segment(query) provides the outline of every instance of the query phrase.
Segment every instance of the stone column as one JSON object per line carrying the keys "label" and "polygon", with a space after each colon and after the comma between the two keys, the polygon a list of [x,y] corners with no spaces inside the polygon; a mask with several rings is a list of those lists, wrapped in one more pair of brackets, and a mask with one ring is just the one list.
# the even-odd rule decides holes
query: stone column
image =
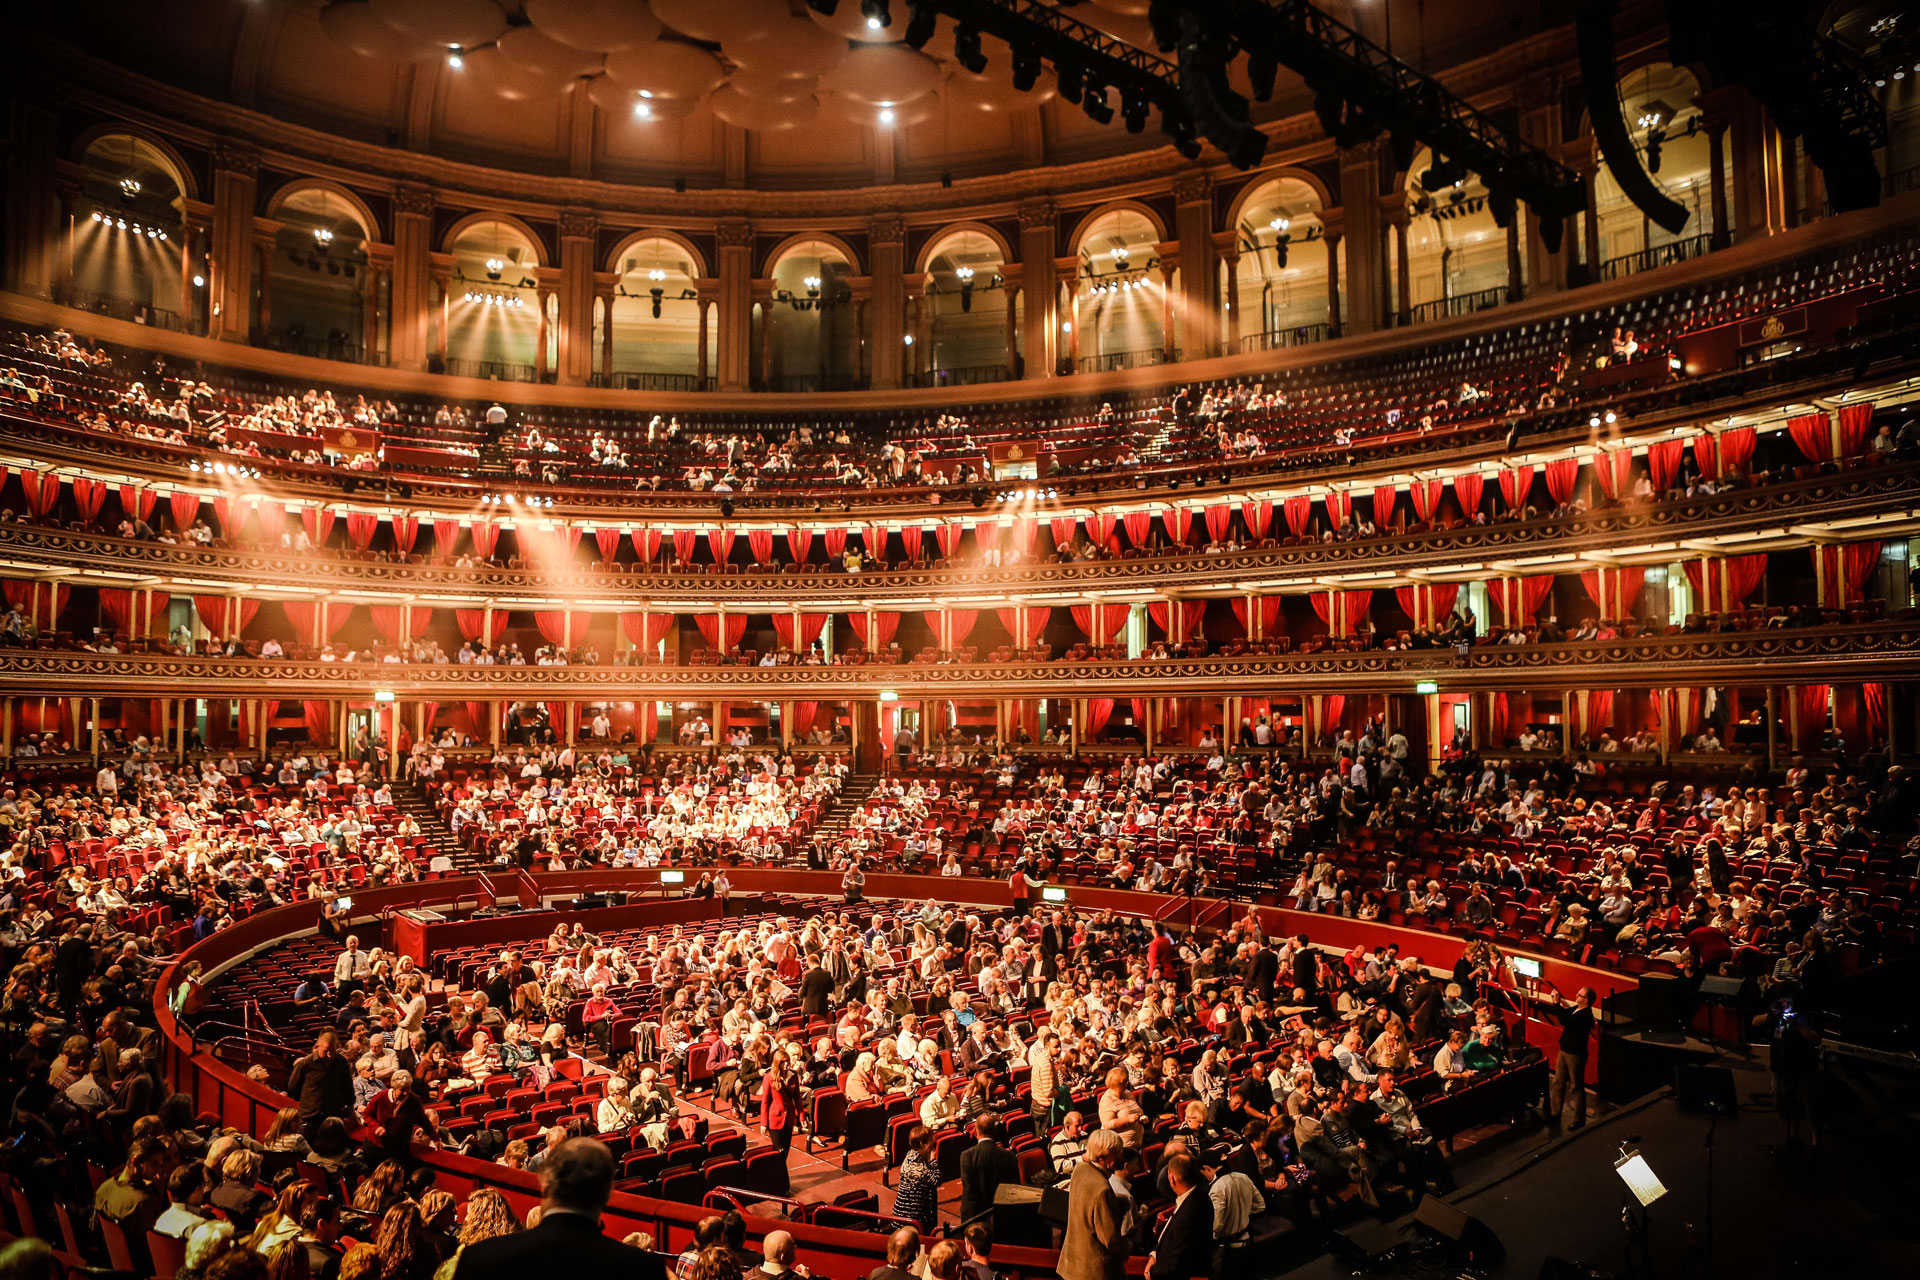
{"label": "stone column", "polygon": [[275,244],[273,236],[256,233],[253,246],[257,284],[257,330],[263,337],[270,331],[271,313],[271,265]]}
{"label": "stone column", "polygon": [[1026,379],[1044,378],[1054,376],[1058,318],[1054,303],[1055,293],[1054,252],[1057,215],[1052,203],[1042,200],[1022,204],[1018,209],[1022,278],[1021,285],[1026,301],[1021,345]]}
{"label": "stone column", "polygon": [[1009,377],[1014,376],[1019,364],[1020,347],[1018,326],[1017,305],[1020,294],[1019,286],[1009,282],[1005,287],[1006,303],[1005,361]]}
{"label": "stone column", "polygon": [[1348,239],[1347,276],[1348,280],[1345,331],[1368,332],[1380,327],[1384,296],[1384,242],[1379,201],[1381,148],[1379,142],[1368,142],[1341,152],[1342,228]]}
{"label": "stone column", "polygon": [[718,264],[718,319],[719,329],[718,382],[721,390],[746,390],[750,378],[750,319],[752,308],[751,276],[754,235],[751,224],[741,221],[723,221],[717,226]]}
{"label": "stone column", "polygon": [[[549,343],[549,302],[555,292],[544,287],[536,287],[536,298],[538,311],[534,368],[537,382],[544,382],[548,364],[547,359]],[[563,347],[566,341],[562,338]]]}
{"label": "stone column", "polygon": [[890,216],[875,219],[870,226],[869,254],[872,330],[872,364],[871,385],[875,390],[902,386],[906,349],[904,262],[904,224],[899,217]]}
{"label": "stone column", "polygon": [[1222,254],[1226,268],[1226,296],[1223,300],[1222,307],[1224,314],[1224,348],[1227,355],[1239,351],[1240,319],[1238,281],[1238,269],[1239,252],[1237,248],[1231,248]]}
{"label": "stone column", "polygon": [[180,235],[181,245],[180,314],[187,333],[204,333],[205,327],[199,315],[201,287],[193,284],[203,254],[202,245],[209,228],[210,206],[194,205],[186,210]]}
{"label": "stone column", "polygon": [[590,211],[575,209],[561,210],[558,221],[560,253],[557,366],[558,382],[562,385],[585,385],[591,378],[593,359],[592,320],[596,283],[594,279],[598,218]]}
{"label": "stone column", "polygon": [[1783,138],[1760,104],[1738,90],[1730,90],[1722,103],[1730,118],[1733,139],[1734,221],[1738,238],[1745,240],[1773,234],[1786,228],[1787,199],[1784,183]]}
{"label": "stone column", "polygon": [[1704,123],[1708,134],[1710,153],[1711,246],[1716,249],[1727,247],[1732,242],[1725,170],[1725,142],[1727,124],[1724,118],[1716,113],[1705,116]]}
{"label": "stone column", "polygon": [[1337,225],[1324,225],[1323,237],[1326,246],[1328,265],[1327,284],[1328,319],[1330,336],[1339,336],[1344,330],[1340,293],[1340,266],[1339,249],[1343,234]]}
{"label": "stone column", "polygon": [[1218,291],[1215,279],[1213,253],[1213,183],[1210,176],[1200,172],[1175,179],[1172,192],[1175,204],[1174,236],[1179,244],[1178,266],[1181,274],[1180,309],[1181,341],[1174,344],[1191,360],[1216,355],[1222,334],[1218,321]]}
{"label": "stone column", "polygon": [[362,275],[362,326],[360,346],[369,359],[378,351],[379,283],[382,269],[369,263]]}
{"label": "stone column", "polygon": [[[596,290],[596,297],[600,304],[602,319],[600,350],[600,379],[604,385],[611,385],[613,369],[613,318],[612,313],[615,296],[613,290]],[[702,304],[702,356],[704,360],[704,304]]]}
{"label": "stone column", "polygon": [[698,315],[696,360],[699,388],[704,390],[709,374],[709,337],[711,297],[702,289],[697,298]]}
{"label": "stone column", "polygon": [[250,337],[252,279],[251,273],[254,250],[253,222],[257,197],[258,153],[248,146],[221,139],[214,149],[213,213],[209,255],[209,337],[245,343]]}
{"label": "stone column", "polygon": [[438,320],[435,330],[435,351],[443,366],[448,358],[450,341],[450,299],[452,280],[451,272],[435,267],[430,274],[432,287],[438,296]]}
{"label": "stone column", "polygon": [[[411,370],[425,369],[428,352],[430,286],[433,280],[432,237],[433,194],[428,188],[404,183],[396,189],[393,199],[393,257],[389,309],[389,356],[393,367]],[[444,309],[438,342],[443,359],[447,342]]]}
{"label": "stone column", "polygon": [[1412,311],[1410,269],[1410,215],[1403,201],[1388,216],[1395,238],[1396,294],[1395,315],[1389,318],[1392,323],[1403,325],[1410,323]]}

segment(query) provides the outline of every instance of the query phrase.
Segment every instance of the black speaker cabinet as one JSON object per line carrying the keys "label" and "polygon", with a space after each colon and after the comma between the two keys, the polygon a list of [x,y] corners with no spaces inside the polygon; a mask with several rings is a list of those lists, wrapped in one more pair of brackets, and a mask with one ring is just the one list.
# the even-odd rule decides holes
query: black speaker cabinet
{"label": "black speaker cabinet", "polygon": [[1415,1219],[1422,1226],[1446,1242],[1456,1259],[1478,1268],[1495,1266],[1506,1257],[1505,1250],[1495,1234],[1483,1221],[1435,1196],[1425,1195],[1416,1208]]}

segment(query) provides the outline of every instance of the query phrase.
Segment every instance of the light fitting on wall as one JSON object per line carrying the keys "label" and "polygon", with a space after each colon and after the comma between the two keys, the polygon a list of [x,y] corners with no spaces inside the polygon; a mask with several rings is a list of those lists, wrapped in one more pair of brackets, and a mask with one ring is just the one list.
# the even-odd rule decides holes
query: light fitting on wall
{"label": "light fitting on wall", "polygon": [[458,71],[464,67],[464,61],[460,45],[449,45],[449,51],[447,59],[448,68]]}
{"label": "light fitting on wall", "polygon": [[118,184],[122,200],[129,203],[138,196],[142,188],[141,183],[136,179],[129,177],[120,180]]}
{"label": "light fitting on wall", "polygon": [[313,230],[312,235],[318,247],[324,251],[333,243],[335,236],[334,230],[324,227],[318,227]]}
{"label": "light fitting on wall", "polygon": [[523,308],[524,300],[517,296],[494,293],[478,293],[469,290],[464,296],[465,302],[504,308]]}
{"label": "light fitting on wall", "polygon": [[896,121],[896,113],[890,105],[883,105],[877,114],[877,121],[880,126],[891,126]]}
{"label": "light fitting on wall", "polygon": [[498,257],[490,257],[485,262],[487,278],[492,281],[496,281],[500,279],[506,263]]}

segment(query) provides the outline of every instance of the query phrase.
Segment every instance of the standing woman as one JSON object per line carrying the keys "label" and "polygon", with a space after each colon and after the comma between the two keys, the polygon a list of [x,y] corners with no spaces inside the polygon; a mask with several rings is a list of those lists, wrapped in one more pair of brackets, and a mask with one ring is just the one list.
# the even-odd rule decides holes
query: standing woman
{"label": "standing woman", "polygon": [[799,1088],[785,1054],[775,1053],[771,1057],[760,1088],[761,1122],[771,1141],[774,1149],[784,1156],[789,1150],[800,1104]]}

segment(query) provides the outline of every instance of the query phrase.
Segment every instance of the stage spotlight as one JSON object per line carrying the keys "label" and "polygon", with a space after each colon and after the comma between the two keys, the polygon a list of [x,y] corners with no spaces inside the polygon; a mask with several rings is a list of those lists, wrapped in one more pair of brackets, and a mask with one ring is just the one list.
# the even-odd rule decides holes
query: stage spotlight
{"label": "stage spotlight", "polygon": [[1088,118],[1097,124],[1104,125],[1110,123],[1114,117],[1114,109],[1107,99],[1107,91],[1104,85],[1090,83],[1086,88],[1082,103],[1083,109]]}
{"label": "stage spotlight", "polygon": [[832,17],[837,9],[838,0],[807,0],[808,8],[826,17]]}
{"label": "stage spotlight", "polygon": [[1080,102],[1085,86],[1084,71],[1076,64],[1056,62],[1055,69],[1060,97],[1067,103],[1076,104]]}
{"label": "stage spotlight", "polygon": [[922,49],[935,32],[938,12],[934,5],[926,0],[914,0],[909,6],[909,19],[904,35],[904,43],[915,49]]}
{"label": "stage spotlight", "polygon": [[978,75],[985,71],[989,61],[982,49],[980,32],[976,27],[960,27],[955,36],[955,58],[967,72]]}
{"label": "stage spotlight", "polygon": [[1042,64],[1038,51],[1030,46],[1018,46],[1013,50],[1012,63],[1012,83],[1019,92],[1028,92],[1034,88],[1041,70]]}
{"label": "stage spotlight", "polygon": [[890,0],[862,0],[861,11],[869,30],[883,30],[891,25]]}
{"label": "stage spotlight", "polygon": [[1271,99],[1278,67],[1277,59],[1269,53],[1256,53],[1249,51],[1246,66],[1246,74],[1255,99],[1264,102]]}
{"label": "stage spotlight", "polygon": [[1150,105],[1143,90],[1135,88],[1127,91],[1123,97],[1123,103],[1121,111],[1127,132],[1135,134],[1141,133],[1144,129]]}

